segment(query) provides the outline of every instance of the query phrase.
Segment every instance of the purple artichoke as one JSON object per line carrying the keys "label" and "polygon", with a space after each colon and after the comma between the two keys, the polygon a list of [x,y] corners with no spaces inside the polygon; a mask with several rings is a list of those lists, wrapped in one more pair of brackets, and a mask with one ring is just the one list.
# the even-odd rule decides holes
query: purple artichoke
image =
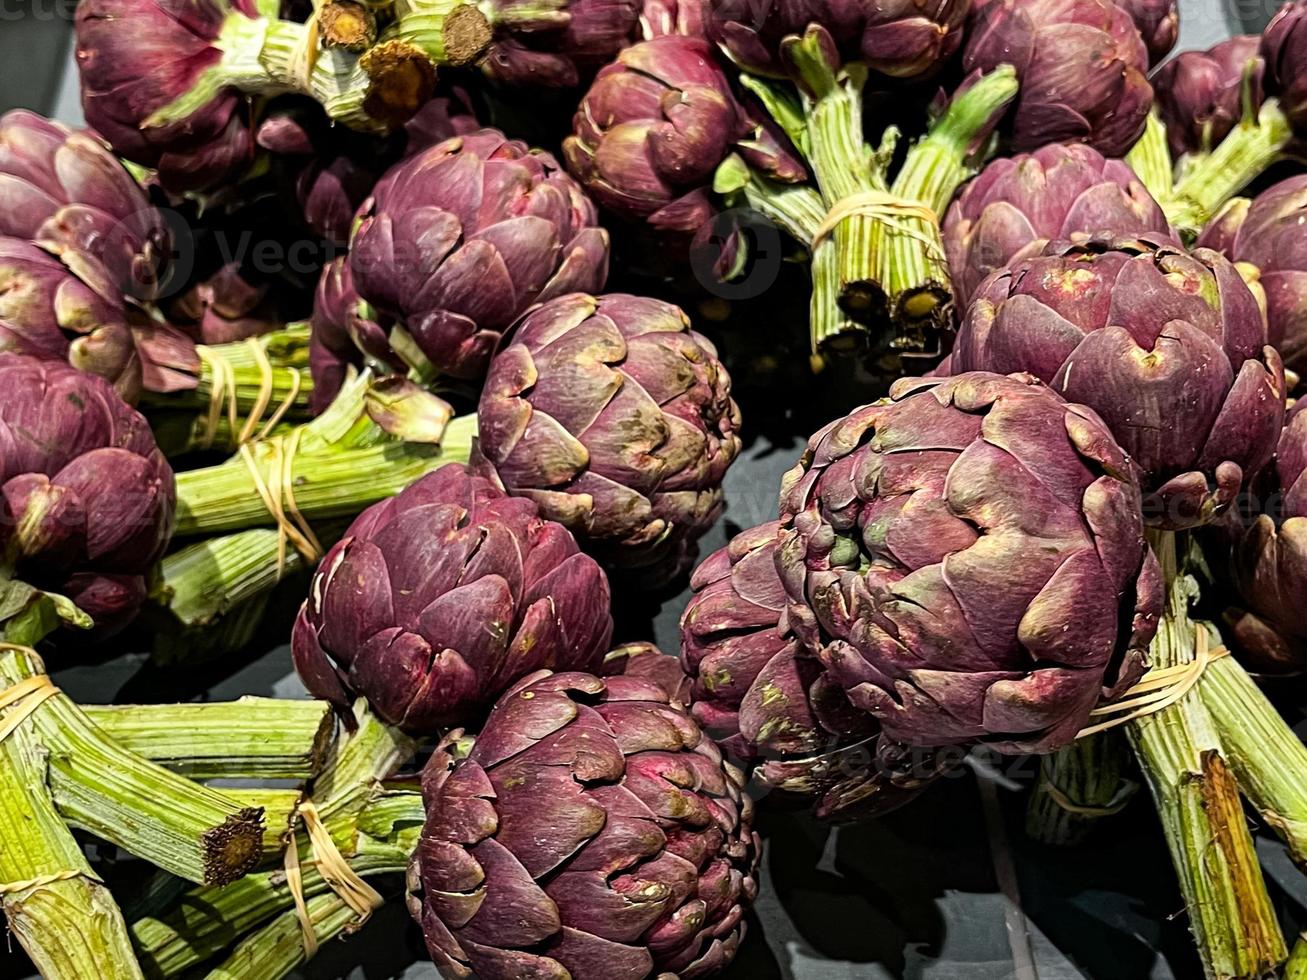
{"label": "purple artichoke", "polygon": [[433,734],[445,726],[473,722],[506,688],[541,668],[599,669],[612,633],[607,579],[564,528],[542,517],[530,500],[507,497],[490,483],[451,462],[419,480],[397,496],[368,508],[324,558],[293,630],[292,655],[308,690],[346,710],[355,696],[365,696],[379,716],[413,734]]}
{"label": "purple artichoke", "polygon": [[625,49],[616,60],[600,71],[576,113],[573,133],[563,144],[569,170],[600,204],[622,217],[647,221],[653,228],[689,234],[697,231],[711,220],[715,210],[709,194],[713,175],[728,153],[737,148],[753,163],[775,176],[792,181],[807,175],[802,165],[778,148],[770,154],[752,149],[758,135],[770,135],[752,123],[732,92],[729,79],[716,60],[712,47],[702,39],[667,34]]}
{"label": "purple artichoke", "polygon": [[294,198],[305,226],[324,239],[339,246],[347,245],[357,209],[372,192],[380,176],[394,163],[454,136],[473,132],[481,126],[460,101],[443,97],[431,99],[400,129],[384,138],[355,132],[333,124],[322,109],[310,100],[296,100],[269,114],[259,126],[256,138],[259,146],[273,154]]}
{"label": "purple artichoke", "polygon": [[230,22],[254,21],[258,16],[250,0],[87,0],[76,6],[76,55],[80,71],[83,109],[88,123],[108,140],[119,155],[157,170],[161,184],[171,192],[205,191],[232,181],[252,163],[254,148],[246,96],[232,88],[218,87],[182,119],[163,125],[151,125],[151,116],[179,100],[204,90],[206,70],[216,69],[223,56],[220,35]]}
{"label": "purple artichoke", "polygon": [[1307,177],[1298,176],[1286,179],[1263,192],[1252,202],[1237,200],[1205,230],[1197,244],[1224,252],[1232,261],[1251,263],[1260,271],[1259,283],[1265,292],[1270,343],[1278,349],[1287,367],[1300,373],[1307,371],[1307,226]]}
{"label": "purple artichoke", "polygon": [[1015,66],[1022,88],[1009,116],[1008,130],[1013,150],[1026,153],[1052,142],[1087,142],[1107,156],[1122,156],[1136,141],[1143,130],[1154,98],[1147,78],[1148,52],[1130,15],[1111,0],[993,0],[979,10],[962,55],[965,71],[990,71],[1005,63]]}
{"label": "purple artichoke", "polygon": [[572,291],[601,289],[608,271],[608,235],[598,226],[594,205],[550,155],[509,140],[496,130],[486,129],[432,146],[392,168],[360,211],[360,222],[352,241],[351,268],[358,293],[382,312],[398,319],[436,369],[455,378],[480,378],[504,330],[532,305]]}
{"label": "purple artichoke", "polygon": [[872,69],[897,78],[919,78],[933,73],[958,51],[972,0],[787,0],[761,3],[754,0],[719,0],[710,5],[707,33],[746,69],[763,74],[785,75],[779,50],[782,39],[790,35],[803,35],[810,25],[820,25],[828,31],[846,57],[866,62]]}
{"label": "purple artichoke", "polygon": [[1307,663],[1307,626],[1301,613],[1307,603],[1307,411],[1293,411],[1280,438],[1274,465],[1267,469],[1262,510],[1237,527],[1231,565],[1232,577],[1243,607],[1229,614],[1233,641],[1253,669],[1277,673],[1301,671]]}
{"label": "purple artichoke", "polygon": [[0,236],[0,352],[23,354],[46,360],[65,360],[75,367],[108,379],[127,400],[134,400],[141,391],[142,367],[121,295],[106,269],[87,253],[68,249],[44,248],[20,239]]}
{"label": "purple artichoke", "polygon": [[1307,129],[1307,0],[1291,0],[1281,7],[1262,34],[1261,53],[1265,63],[1265,82],[1270,93],[1278,96],[1283,111],[1297,130]]}
{"label": "purple artichoke", "polygon": [[817,657],[802,648],[786,625],[787,596],[777,568],[780,524],[774,521],[743,532],[697,567],[691,583],[695,593],[681,618],[682,665],[692,678],[692,715],[733,757],[757,765],[754,778],[762,785],[812,803],[818,818],[842,820],[880,815],[913,800],[936,773],[933,766],[924,771],[902,767],[902,747],[876,739],[880,727],[868,715],[853,708],[841,687],[828,676]]}
{"label": "purple artichoke", "polygon": [[378,322],[375,311],[359,297],[354,288],[348,257],[338,257],[324,268],[315,295],[309,347],[309,364],[314,383],[312,409],[315,414],[324,411],[339,393],[351,366],[361,368],[366,363],[380,364],[386,372],[403,370],[403,363],[390,347],[386,327]]}
{"label": "purple artichoke", "polygon": [[1180,25],[1179,0],[1114,0],[1118,5],[1130,14],[1146,45],[1151,65],[1157,65],[1172,51],[1178,39]]}
{"label": "purple artichoke", "polygon": [[1265,322],[1257,300],[1233,264],[1217,253],[1203,248],[1190,253],[1168,241],[1146,238],[1097,240],[1081,244],[1053,243],[1040,255],[1018,261],[985,282],[974,299],[957,338],[950,364],[951,371],[1030,372],[1070,400],[1096,410],[1143,474],[1150,523],[1175,530],[1205,523],[1229,507],[1244,484],[1270,460],[1284,413],[1284,378],[1280,356],[1267,344]]}
{"label": "purple artichoke", "polygon": [[690,705],[691,679],[684,672],[678,657],[665,654],[654,645],[646,642],[635,642],[620,646],[606,654],[603,676],[620,676],[641,678],[659,685],[667,695],[671,703],[684,707]]}
{"label": "purple artichoke", "polygon": [[903,380],[894,385],[888,401],[863,407],[819,432],[782,484],[782,524],[779,565],[789,599],[787,623],[856,707],[872,713],[888,738],[907,745],[938,746],[982,741],[1004,752],[1049,752],[1073,740],[1100,699],[1117,695],[1141,675],[1160,606],[1159,572],[1144,537],[1140,490],[1127,456],[1092,410],[1067,403],[1032,377],[967,373],[949,379]]}
{"label": "purple artichoke", "polygon": [[546,0],[526,5],[516,0],[489,0],[479,7],[485,12],[494,32],[494,38],[482,63],[488,76],[506,84],[525,86],[571,87],[580,84],[584,73],[606,63],[630,42],[636,31],[641,5],[640,0]]}
{"label": "purple artichoke", "polygon": [[952,272],[955,300],[964,309],[986,277],[1011,262],[1040,252],[1049,242],[1103,234],[1170,233],[1165,213],[1128,165],[1118,160],[1108,160],[1091,147],[1081,144],[1051,144],[1031,154],[994,160],[965,189],[949,208],[943,227],[943,238]]}
{"label": "purple artichoke", "polygon": [[152,299],[159,288],[171,248],[171,236],[162,214],[150,204],[144,191],[92,131],[74,131],[26,110],[14,110],[0,117],[0,234],[54,243],[87,252],[104,264],[120,288],[141,299]]}
{"label": "purple artichoke", "polygon": [[498,980],[551,976],[596,980],[708,976],[731,962],[745,929],[744,913],[755,897],[760,841],[752,829],[752,803],[743,792],[743,779],[682,709],[669,703],[662,687],[639,678],[541,672],[522,680],[498,702],[466,758],[457,761],[442,747],[422,774],[427,819],[410,871],[410,910],[421,925],[433,960],[443,976]]}
{"label": "purple artichoke", "polygon": [[575,294],[551,301],[523,318],[493,361],[478,408],[479,451],[507,491],[533,499],[546,516],[561,522],[610,567],[637,572],[651,582],[668,581],[693,562],[694,542],[713,524],[724,508],[722,479],[741,448],[739,411],[730,396],[731,382],[710,341],[694,332],[680,308],[658,300],[615,294],[598,297]]}
{"label": "purple artichoke", "polygon": [[105,380],[59,363],[0,353],[0,432],[0,539],[7,567],[28,585],[66,595],[93,619],[102,635],[126,624],[145,600],[147,574],[166,547],[173,528],[175,497],[173,474],[143,417],[124,403]]}
{"label": "purple artichoke", "polygon": [[1153,80],[1159,114],[1166,125],[1172,153],[1177,157],[1185,153],[1207,152],[1221,142],[1239,122],[1244,110],[1244,79],[1250,83],[1253,109],[1259,108],[1263,100],[1264,63],[1259,55],[1260,39],[1252,34],[1228,39],[1205,51],[1185,51],[1159,69]]}
{"label": "purple artichoke", "polygon": [[221,267],[211,276],[193,285],[169,304],[169,321],[197,343],[211,345],[233,342],[262,335],[281,328],[284,324],[270,293],[270,283],[257,281],[243,270],[239,262],[229,262]]}

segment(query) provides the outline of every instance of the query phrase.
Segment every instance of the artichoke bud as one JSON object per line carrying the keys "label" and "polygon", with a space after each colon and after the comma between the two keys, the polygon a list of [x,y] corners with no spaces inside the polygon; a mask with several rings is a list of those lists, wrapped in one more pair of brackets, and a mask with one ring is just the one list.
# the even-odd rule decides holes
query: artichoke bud
{"label": "artichoke bud", "polygon": [[67,489],[53,484],[43,474],[26,474],[9,482],[4,488],[4,522],[8,527],[7,544],[8,558],[15,562],[39,556],[46,562],[63,557],[76,557],[71,553],[84,547],[85,513],[78,496]]}

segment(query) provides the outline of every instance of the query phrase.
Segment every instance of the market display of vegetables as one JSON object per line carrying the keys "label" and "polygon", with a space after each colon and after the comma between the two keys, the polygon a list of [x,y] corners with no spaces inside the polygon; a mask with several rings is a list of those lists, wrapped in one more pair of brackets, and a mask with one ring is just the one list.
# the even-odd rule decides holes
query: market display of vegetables
{"label": "market display of vegetables", "polygon": [[[951,781],[976,780],[999,883],[1015,908],[1021,883],[997,856],[1011,833],[1044,847],[1084,848],[1131,806],[1174,871],[1156,933],[1186,937],[1181,975],[1221,980],[1307,977],[1307,939],[1291,949],[1285,879],[1307,869],[1307,756],[1292,685],[1307,663],[1307,414],[1297,400],[1307,349],[1307,0],[1286,2],[1262,32],[1175,54],[1183,5],[1171,0],[314,0],[79,0],[74,43],[86,129],[18,108],[0,117],[0,905],[21,961],[49,980],[197,976],[278,980],[302,968],[332,939],[363,945],[388,906],[441,977],[597,979],[744,976],[769,886],[808,845],[774,829],[779,811],[816,828],[908,819]],[[271,699],[241,669],[270,655],[294,673]],[[97,703],[80,703],[55,683],[66,668],[96,679]],[[778,482],[753,479],[760,435],[789,468]],[[157,689],[140,699],[115,662],[129,652]],[[1037,977],[1018,949],[1019,908],[1005,912],[1017,977]],[[990,797],[995,786],[1023,795],[1024,827]],[[680,626],[660,651],[650,608]],[[977,838],[931,824],[955,848]],[[1113,977],[1154,976],[1134,960]]]}

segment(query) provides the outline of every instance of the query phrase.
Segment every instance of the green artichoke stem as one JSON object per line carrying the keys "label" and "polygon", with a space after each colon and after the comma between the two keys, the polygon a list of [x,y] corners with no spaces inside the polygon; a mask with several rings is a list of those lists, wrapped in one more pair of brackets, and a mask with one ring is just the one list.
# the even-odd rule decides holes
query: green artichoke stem
{"label": "green artichoke stem", "polygon": [[[0,742],[0,903],[9,932],[24,948],[40,976],[65,980],[101,980],[104,976],[131,980],[142,977],[123,917],[109,890],[96,878],[83,852],[56,809],[46,783],[44,751],[34,735],[30,717]],[[0,711],[0,725],[13,716],[19,705]],[[29,888],[12,887],[30,881]]]}
{"label": "green artichoke stem", "polygon": [[[811,30],[803,37],[787,38],[784,46],[804,92],[808,134],[808,157],[829,215],[843,204],[870,192],[888,193],[887,180],[863,136],[862,90],[867,76],[866,67],[855,62],[842,67],[828,62],[817,30]],[[829,236],[814,245],[814,266],[823,250],[834,248],[838,303],[852,321],[866,325],[882,323],[887,314],[886,297],[876,277],[873,244],[879,217],[853,207],[829,231]],[[842,334],[824,338],[836,347],[861,346],[859,337]]]}
{"label": "green artichoke stem", "polygon": [[959,187],[979,170],[995,145],[991,135],[994,122],[1015,97],[1019,87],[1014,68],[1005,64],[979,79],[972,87],[954,98],[922,138],[913,145],[890,188],[891,195],[905,202],[917,202],[924,205],[930,217],[906,213],[888,216],[877,224],[874,240],[875,276],[887,298],[894,335],[886,339],[890,348],[932,355],[940,350],[940,332],[951,329],[953,316],[951,282],[939,222]]}
{"label": "green artichoke stem", "polygon": [[[206,980],[281,980],[306,961],[307,956],[300,919],[295,915],[285,914],[252,933],[236,945],[229,955],[214,969],[205,974]],[[347,933],[356,924],[357,915],[335,892],[326,892],[306,901],[306,912],[319,944]]]}
{"label": "green artichoke stem", "polygon": [[[1199,687],[1202,700],[1216,726],[1240,789],[1270,828],[1285,841],[1290,855],[1299,868],[1307,871],[1307,749],[1237,660],[1228,655],[1210,664]],[[1214,636],[1213,648],[1220,645],[1219,635],[1209,626]]]}
{"label": "green artichoke stem", "polygon": [[[267,602],[281,582],[291,576],[291,588],[300,585],[296,580],[310,565],[294,548],[288,548],[281,563],[278,531],[258,528],[200,540],[168,555],[160,562],[151,591],[152,604],[144,613],[154,630],[153,656],[157,664],[204,663],[244,647],[261,624]],[[315,528],[320,543],[328,548],[343,534],[345,524],[328,522]]]}
{"label": "green artichoke stem", "polygon": [[[1260,978],[1273,973],[1289,954],[1265,886],[1234,777],[1226,762],[1225,749],[1199,691],[1191,688],[1180,700],[1159,711],[1128,723],[1126,729],[1153,795],[1189,915],[1191,929],[1208,978]],[[1162,668],[1194,662],[1197,653],[1195,625],[1189,616],[1190,591],[1178,565],[1176,533],[1154,531],[1149,534],[1163,572],[1165,603],[1156,637],[1150,648],[1150,666]]]}
{"label": "green artichoke stem", "polygon": [[[784,230],[794,239],[810,249],[812,241],[824,218],[825,208],[819,192],[805,185],[781,184],[767,179],[750,170],[743,182],[742,190],[749,205]],[[835,249],[823,244],[811,257],[812,294],[810,301],[810,331],[814,364],[828,345],[859,335],[865,328],[848,317],[839,304]]]}
{"label": "green artichoke stem", "polygon": [[1275,99],[1268,99],[1255,118],[1248,113],[1218,146],[1186,168],[1170,195],[1160,201],[1168,218],[1179,233],[1190,241],[1197,236],[1223,205],[1238,194],[1269,167],[1282,158],[1293,135],[1292,127]]}
{"label": "green artichoke stem", "polygon": [[[47,779],[55,804],[66,821],[176,875],[197,883],[225,883],[242,876],[257,862],[263,830],[263,815],[259,810],[241,807],[222,794],[172,772],[125,749],[104,735],[68,696],[58,693],[46,700],[25,723],[48,754]],[[0,653],[0,681],[6,688],[45,672],[44,664],[32,651],[13,649]]]}
{"label": "green artichoke stem", "polygon": [[320,701],[244,697],[230,702],[173,704],[87,706],[84,710],[88,720],[124,748],[190,778],[204,780],[223,778],[307,780],[317,775],[323,767],[336,722],[328,705]]}
{"label": "green artichoke stem", "polygon": [[[330,836],[353,870],[363,877],[405,872],[426,815],[416,787],[383,785],[383,781],[412,759],[416,747],[410,739],[379,721],[360,700],[354,710],[355,731],[340,730],[331,748],[323,771],[305,792],[314,802]],[[293,900],[279,857],[269,867],[222,888],[195,888],[157,914],[134,922],[131,930],[143,964],[151,977],[170,977],[185,973],[232,945],[233,937],[241,937],[279,917],[287,917],[298,932]],[[307,898],[329,893],[329,886],[317,871],[307,836],[301,832],[295,838]]]}
{"label": "green artichoke stem", "polygon": [[[306,436],[292,460],[290,470],[295,506],[308,521],[351,518],[370,505],[397,493],[424,475],[449,462],[467,462],[477,426],[474,414],[450,421],[441,446],[388,440],[364,447],[314,450]],[[257,483],[245,461],[238,457],[218,465],[177,473],[177,536],[182,537],[275,525],[275,520],[260,496]],[[258,442],[250,448],[266,484],[283,461],[277,446]]]}
{"label": "green artichoke stem", "polygon": [[1026,828],[1029,836],[1043,843],[1058,846],[1073,846],[1082,843],[1104,818],[1114,815],[1127,805],[1138,789],[1138,784],[1130,779],[1130,748],[1120,732],[1107,731],[1075,741],[1058,752],[1042,758],[1040,777],[1028,804]]}
{"label": "green artichoke stem", "polygon": [[1149,114],[1145,129],[1140,138],[1127,154],[1124,160],[1157,201],[1166,201],[1172,197],[1174,190],[1174,165],[1167,140],[1166,126],[1155,109]]}
{"label": "green artichoke stem", "polygon": [[418,47],[427,54],[435,65],[457,67],[471,65],[483,55],[492,41],[492,26],[486,13],[464,0],[399,0],[395,6],[396,21],[393,30],[394,36]]}

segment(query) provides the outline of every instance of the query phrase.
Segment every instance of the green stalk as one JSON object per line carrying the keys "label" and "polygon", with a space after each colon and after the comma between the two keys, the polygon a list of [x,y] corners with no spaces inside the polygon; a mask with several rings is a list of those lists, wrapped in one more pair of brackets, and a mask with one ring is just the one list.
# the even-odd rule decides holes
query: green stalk
{"label": "green stalk", "polygon": [[[105,977],[126,980],[142,977],[123,917],[110,892],[94,874],[82,850],[57,811],[46,784],[43,750],[33,735],[31,717],[0,742],[0,882],[7,886],[0,893],[0,905],[9,930],[27,953],[40,976],[57,980],[100,980]],[[50,877],[59,879],[16,890],[11,885]],[[16,710],[13,706],[0,714],[0,724]]]}
{"label": "green stalk", "polygon": [[[376,502],[395,495],[426,474],[450,462],[467,462],[476,425],[475,416],[466,416],[451,423],[447,442],[439,449],[430,446],[397,443],[355,450],[296,454],[291,469],[296,504],[301,514],[309,521],[352,517]],[[273,525],[274,520],[257,491],[254,478],[243,461],[234,461],[177,474],[177,537],[235,531],[245,528]],[[266,483],[274,460],[265,443],[254,446]]]}
{"label": "green stalk", "polygon": [[[1153,794],[1189,914],[1190,924],[1208,978],[1260,978],[1274,972],[1288,955],[1253,846],[1235,779],[1226,763],[1226,751],[1201,694],[1192,688],[1177,703],[1127,724],[1127,731]],[[1153,545],[1162,566],[1165,605],[1149,657],[1154,669],[1190,663],[1196,658],[1195,626],[1189,617],[1189,589],[1179,567],[1174,532],[1152,532]]]}
{"label": "green stalk", "polygon": [[1149,114],[1144,133],[1124,159],[1149,192],[1159,201],[1165,201],[1171,198],[1174,192],[1174,165],[1169,148],[1166,127],[1154,109]]}
{"label": "green stalk", "polygon": [[1130,749],[1120,732],[1107,731],[1075,741],[1058,752],[1041,758],[1041,773],[1027,810],[1027,834],[1034,839],[1055,846],[1071,846],[1083,842],[1100,820],[1118,812],[1133,798],[1138,785],[1128,778]]}
{"label": "green stalk", "polygon": [[220,791],[243,807],[263,809],[265,817],[265,825],[261,849],[261,865],[276,861],[284,854],[287,836],[295,820],[297,810],[303,799],[303,790],[296,788],[231,789],[223,787]]}
{"label": "green stalk", "polygon": [[939,222],[959,187],[978,172],[994,144],[991,136],[995,123],[1017,95],[1019,85],[1014,68],[1003,64],[954,97],[926,134],[913,145],[889,190],[892,195],[907,202],[921,202],[934,218],[907,214],[890,216],[878,223],[875,239],[875,277],[884,291],[894,328],[891,347],[918,353],[936,353],[940,347],[940,332],[949,328],[952,320],[951,283]]}
{"label": "green stalk", "polygon": [[[411,739],[380,723],[360,701],[355,708],[356,731],[340,733],[324,769],[309,792],[333,841],[356,873],[363,877],[405,872],[425,817],[420,793],[413,788],[388,788],[380,782],[411,760],[415,747]],[[232,940],[295,908],[279,859],[275,868],[251,874],[227,886],[194,889],[159,915],[139,920],[131,928],[145,970],[153,977],[172,977],[188,971],[232,945]],[[304,895],[309,898],[329,893],[329,886],[317,871],[306,835],[299,832],[295,838],[302,873]]]}
{"label": "green stalk", "polygon": [[1228,200],[1234,197],[1273,164],[1280,160],[1293,136],[1292,127],[1275,99],[1268,99],[1256,115],[1246,111],[1241,123],[1210,153],[1187,168],[1171,194],[1160,202],[1173,226],[1190,240],[1200,232]]}
{"label": "green stalk", "polygon": [[278,569],[279,537],[276,531],[260,528],[199,541],[165,557],[159,565],[158,579],[152,590],[152,599],[170,612],[173,627],[186,632],[207,629],[258,596],[267,594],[282,578],[305,569],[306,561],[293,549],[287,549],[284,566]]}
{"label": "green stalk", "polygon": [[[66,821],[178,876],[197,883],[225,883],[240,877],[257,862],[264,818],[259,810],[240,807],[219,792],[189,780],[122,748],[103,734],[71,699],[60,693],[46,700],[27,722],[29,730],[49,753],[47,779],[55,803]],[[0,654],[0,681],[6,688],[46,671],[41,659],[29,651],[11,650]]]}
{"label": "green stalk", "polygon": [[[280,980],[306,961],[307,957],[300,920],[296,915],[286,913],[241,941],[219,965],[205,975],[208,980]],[[319,944],[346,933],[354,926],[357,917],[352,909],[334,893],[327,893],[306,901],[306,912]]]}
{"label": "green stalk", "polygon": [[464,0],[397,0],[394,10],[396,19],[393,29],[393,36],[421,48],[437,66],[446,65],[456,67],[470,65],[480,58],[492,41],[492,27],[486,13]]}
{"label": "green stalk", "polygon": [[[808,133],[807,147],[809,161],[817,180],[827,212],[849,198],[871,191],[888,192],[887,182],[863,136],[862,92],[867,74],[865,66],[855,63],[842,66],[832,61],[828,35],[820,28],[812,28],[802,37],[787,38],[782,47],[804,99]],[[840,306],[852,320],[864,325],[879,322],[887,313],[885,294],[875,277],[874,240],[879,217],[854,211],[836,225],[828,239],[815,247],[814,264],[824,249],[835,248],[834,267]],[[857,336],[846,333],[825,338],[828,343],[840,347],[860,344]]]}
{"label": "green stalk", "polygon": [[[243,420],[234,428],[225,414],[211,426],[207,417],[191,411],[151,411],[149,419],[157,445],[170,460],[196,453],[213,451],[229,454],[239,449],[239,436],[244,426]],[[265,434],[261,425],[258,435],[283,436],[293,427],[290,422],[280,422]]]}
{"label": "green stalk", "polygon": [[1298,866],[1307,871],[1307,749],[1235,658],[1227,656],[1210,664],[1199,687],[1202,700],[1216,726],[1239,786],[1266,823],[1286,842],[1291,857]]}
{"label": "green stalk", "polygon": [[[825,215],[825,207],[819,192],[806,185],[781,184],[767,179],[749,169],[737,156],[724,164],[715,187],[719,193],[736,192],[741,194],[750,206],[809,249]],[[817,359],[828,340],[847,333],[860,331],[862,327],[852,322],[839,306],[835,249],[823,244],[811,259],[812,295],[810,301],[810,329],[813,356]],[[738,173],[724,178],[723,171],[729,167]]]}
{"label": "green stalk", "polygon": [[322,769],[336,722],[326,702],[243,697],[231,702],[160,705],[121,705],[87,706],[84,710],[89,721],[124,748],[192,779],[206,780],[223,778],[308,780]]}

